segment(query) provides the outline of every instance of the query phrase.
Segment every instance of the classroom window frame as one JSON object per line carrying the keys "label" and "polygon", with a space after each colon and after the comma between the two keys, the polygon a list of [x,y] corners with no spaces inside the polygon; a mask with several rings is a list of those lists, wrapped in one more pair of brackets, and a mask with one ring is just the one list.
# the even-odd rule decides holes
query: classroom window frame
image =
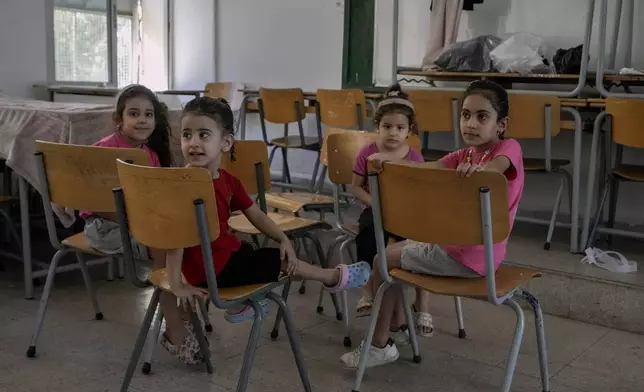
{"label": "classroom window frame", "polygon": [[[128,82],[136,83],[140,77],[139,68],[143,60],[138,35],[142,34],[140,22],[134,9],[130,11],[120,10],[117,7],[118,0],[105,0],[105,9],[92,7],[76,7],[72,5],[56,5],[54,0],[47,0],[47,15],[48,45],[48,66],[47,79],[50,83],[76,86],[101,87],[119,87],[119,74],[118,70],[119,64],[119,41],[117,31],[122,18],[131,18],[131,32],[130,75]],[[57,76],[55,27],[56,10],[67,10],[81,12],[106,14],[105,20],[107,32],[107,80],[66,80]],[[164,0],[164,7],[165,19],[167,23],[165,30],[166,36],[165,40],[167,47],[163,48],[165,52],[166,70],[168,68],[167,85],[171,86],[171,42],[168,38],[172,36],[172,27],[170,19],[171,13],[171,0]],[[135,0],[132,7],[136,7],[143,0]],[[143,15],[146,7],[141,3]]]}

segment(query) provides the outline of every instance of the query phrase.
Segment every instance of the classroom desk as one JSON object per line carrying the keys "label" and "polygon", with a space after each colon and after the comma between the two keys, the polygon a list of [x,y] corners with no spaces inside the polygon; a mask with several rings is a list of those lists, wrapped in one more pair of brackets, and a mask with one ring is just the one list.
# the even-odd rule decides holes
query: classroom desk
{"label": "classroom desk", "polygon": [[[516,73],[482,72],[463,72],[423,71],[417,68],[403,67],[399,67],[398,74],[404,77],[400,81],[430,83],[437,81],[446,82],[468,82],[481,79],[486,79],[493,80],[507,88],[512,88],[512,83],[535,84],[575,84],[579,79],[579,75],[575,74],[531,74],[523,75]],[[644,75],[636,75],[604,74],[604,81],[614,84],[620,84],[626,86],[644,86]],[[595,74],[588,71],[585,84],[593,85],[595,81]]]}
{"label": "classroom desk", "polygon": [[[48,264],[32,259],[29,211],[29,183],[38,191],[39,187],[35,160],[33,156],[35,150],[35,140],[40,140],[61,143],[89,145],[114,131],[112,116],[113,112],[112,105],[53,102],[4,98],[0,98],[0,155],[18,177],[22,239],[22,258],[17,258],[23,262],[24,270],[25,298],[33,299],[33,279],[47,275]],[[171,152],[177,164],[181,164],[180,136],[178,131],[172,133],[171,144]],[[172,129],[179,130],[180,112],[171,109],[169,119]],[[77,263],[56,268],[58,273],[77,268]],[[89,266],[104,261],[91,260]],[[45,268],[38,270],[33,270],[34,265]]]}
{"label": "classroom desk", "polygon": [[[53,102],[56,94],[81,95],[93,96],[114,97],[118,94],[121,89],[120,88],[104,86],[83,86],[48,84],[34,84],[33,88],[41,88],[47,90],[49,98],[49,101]],[[182,95],[200,97],[206,90],[164,90],[162,91],[156,91],[155,94],[168,95]]]}

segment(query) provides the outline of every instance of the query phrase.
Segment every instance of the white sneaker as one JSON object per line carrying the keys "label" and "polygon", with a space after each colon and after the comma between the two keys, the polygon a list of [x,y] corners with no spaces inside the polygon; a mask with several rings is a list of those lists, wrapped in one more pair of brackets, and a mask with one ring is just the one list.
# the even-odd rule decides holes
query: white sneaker
{"label": "white sneaker", "polygon": [[[395,362],[399,357],[399,353],[393,340],[389,338],[389,340],[384,348],[379,348],[371,346],[368,351],[368,358],[366,364],[366,368],[369,368],[383,365]],[[363,340],[357,348],[350,352],[344,354],[340,359],[344,366],[351,369],[357,369],[359,364],[361,354],[364,342]]]}

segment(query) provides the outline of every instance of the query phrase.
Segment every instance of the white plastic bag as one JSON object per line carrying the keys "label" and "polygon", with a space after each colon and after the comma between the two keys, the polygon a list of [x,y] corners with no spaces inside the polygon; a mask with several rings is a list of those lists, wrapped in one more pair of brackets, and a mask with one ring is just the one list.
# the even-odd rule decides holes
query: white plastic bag
{"label": "white plastic bag", "polygon": [[494,67],[500,72],[516,72],[523,75],[531,73],[551,74],[555,72],[552,62],[552,57],[549,52],[544,38],[531,33],[518,33],[512,35],[493,50],[490,54]]}
{"label": "white plastic bag", "polygon": [[591,247],[585,250],[586,256],[582,259],[582,263],[586,263],[617,273],[630,273],[637,272],[637,263],[628,259],[618,252],[612,251],[603,251],[600,249]]}

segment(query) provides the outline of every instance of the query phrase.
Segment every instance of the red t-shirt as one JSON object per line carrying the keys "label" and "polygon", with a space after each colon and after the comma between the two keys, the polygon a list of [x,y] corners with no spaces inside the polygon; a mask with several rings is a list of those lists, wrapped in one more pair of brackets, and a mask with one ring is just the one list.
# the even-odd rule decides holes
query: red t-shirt
{"label": "red t-shirt", "polygon": [[[241,242],[229,229],[228,221],[233,211],[244,211],[251,207],[254,203],[238,179],[227,171],[220,169],[218,178],[213,180],[220,230],[220,235],[211,245],[215,271],[217,275],[224,269],[233,252],[237,251],[241,246]],[[189,284],[196,285],[206,282],[206,276],[202,253],[200,245],[184,249],[182,272]]]}

